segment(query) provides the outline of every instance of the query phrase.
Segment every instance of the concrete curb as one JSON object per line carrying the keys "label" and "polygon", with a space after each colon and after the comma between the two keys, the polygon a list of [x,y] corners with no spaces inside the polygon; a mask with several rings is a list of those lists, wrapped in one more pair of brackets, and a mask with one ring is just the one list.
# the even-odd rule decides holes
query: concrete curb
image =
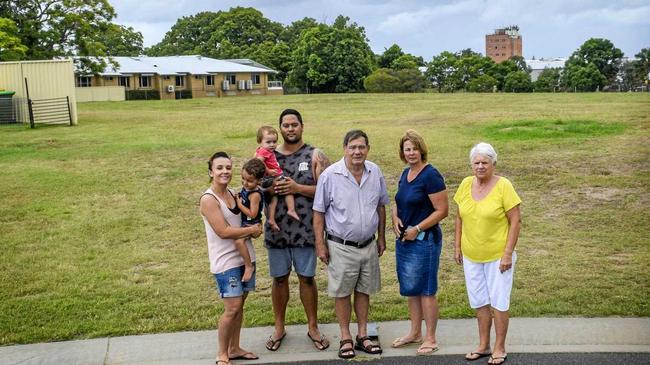
{"label": "concrete curb", "polygon": [[[201,365],[214,364],[217,347],[217,331],[186,332],[132,336],[0,347],[0,364],[91,364],[121,365],[178,364]],[[650,318],[511,318],[508,336],[508,351],[512,353],[591,352],[650,352]],[[323,324],[320,329],[329,338],[331,345],[326,351],[317,351],[306,335],[308,328],[304,325],[287,326],[287,336],[278,352],[271,352],[265,349],[264,342],[273,331],[272,327],[246,328],[242,330],[242,346],[260,356],[258,361],[233,361],[233,364],[262,364],[284,362],[337,359],[339,337],[337,324]],[[440,350],[437,354],[463,354],[473,349],[477,339],[476,321],[472,319],[439,320],[437,334]],[[385,348],[382,357],[414,356],[418,345],[395,349],[389,347],[393,339],[407,333],[409,328],[409,321],[377,322],[381,345]],[[358,354],[356,360],[379,358],[373,355]],[[354,323],[350,328],[356,332]]]}

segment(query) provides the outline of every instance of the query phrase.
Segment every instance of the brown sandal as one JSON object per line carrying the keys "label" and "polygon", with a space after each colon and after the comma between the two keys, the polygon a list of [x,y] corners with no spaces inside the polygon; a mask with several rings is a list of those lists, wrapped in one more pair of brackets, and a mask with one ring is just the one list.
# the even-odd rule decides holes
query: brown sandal
{"label": "brown sandal", "polygon": [[[381,354],[383,351],[380,345],[374,343],[368,336],[360,337],[356,336],[356,342],[355,349],[363,351],[369,354]],[[371,343],[370,345],[364,346],[364,341],[370,341]]]}
{"label": "brown sandal", "polygon": [[[349,359],[355,357],[356,355],[353,344],[354,344],[352,340],[350,339],[345,339],[340,341],[340,347],[338,351],[338,357],[344,359]],[[347,344],[351,345],[350,346],[350,348],[343,349],[343,346]]]}

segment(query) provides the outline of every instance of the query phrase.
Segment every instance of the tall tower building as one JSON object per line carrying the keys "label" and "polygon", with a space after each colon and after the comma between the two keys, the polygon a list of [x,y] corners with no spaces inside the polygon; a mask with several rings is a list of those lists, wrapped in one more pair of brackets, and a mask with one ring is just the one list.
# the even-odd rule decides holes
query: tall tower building
{"label": "tall tower building", "polygon": [[486,56],[491,58],[494,62],[499,63],[508,59],[514,56],[523,56],[522,47],[522,38],[519,32],[519,27],[515,25],[499,29],[496,29],[493,34],[487,34],[485,42],[486,52]]}

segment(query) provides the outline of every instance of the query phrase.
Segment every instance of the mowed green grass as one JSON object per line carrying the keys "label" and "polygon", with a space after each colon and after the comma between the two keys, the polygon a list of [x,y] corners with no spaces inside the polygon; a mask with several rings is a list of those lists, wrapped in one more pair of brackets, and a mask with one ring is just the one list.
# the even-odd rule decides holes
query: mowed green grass
{"label": "mowed green grass", "polygon": [[[333,160],[341,159],[343,133],[356,127],[370,134],[370,159],[381,165],[392,197],[403,165],[398,156],[398,138],[410,127],[424,135],[430,150],[430,162],[444,174],[451,199],[461,179],[470,174],[467,152],[478,141],[490,141],[499,152],[498,173],[510,178],[522,198],[523,225],[511,308],[512,316],[650,316],[650,197],[650,94],[485,94],[315,95],[79,104],[79,125],[46,127],[0,126],[0,341],[2,345],[144,333],[216,328],[216,319],[222,308],[209,272],[204,227],[198,212],[198,198],[208,185],[206,158],[216,151],[225,150],[233,156],[236,173],[232,185],[239,186],[239,169],[256,147],[255,132],[263,124],[277,125],[279,111],[290,106],[304,113],[304,141],[323,149]],[[467,302],[462,269],[452,262],[454,204],[444,224],[445,240],[440,266],[439,297],[442,318],[465,318],[474,315]],[[382,259],[382,291],[372,298],[371,320],[407,319],[406,299],[399,295],[395,273],[393,235],[388,233],[388,250]],[[245,326],[269,325],[273,323],[266,255],[261,240],[257,240],[258,268],[257,289],[246,304]],[[319,321],[335,322],[332,302],[326,295],[326,268],[318,264]],[[287,317],[289,323],[305,322],[294,284]]]}

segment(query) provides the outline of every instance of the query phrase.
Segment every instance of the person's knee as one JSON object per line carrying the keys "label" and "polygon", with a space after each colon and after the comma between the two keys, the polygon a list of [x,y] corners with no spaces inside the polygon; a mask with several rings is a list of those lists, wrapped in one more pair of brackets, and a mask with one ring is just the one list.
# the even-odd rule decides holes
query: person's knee
{"label": "person's knee", "polygon": [[242,314],[243,310],[244,309],[240,306],[229,306],[224,308],[223,316],[229,319],[233,319],[237,317]]}
{"label": "person's knee", "polygon": [[287,273],[287,275],[273,278],[274,285],[278,286],[285,285],[289,282],[288,281],[289,276]]}
{"label": "person's knee", "polygon": [[307,277],[298,275],[298,276],[300,283],[309,286],[314,286],[316,282],[314,277]]}

